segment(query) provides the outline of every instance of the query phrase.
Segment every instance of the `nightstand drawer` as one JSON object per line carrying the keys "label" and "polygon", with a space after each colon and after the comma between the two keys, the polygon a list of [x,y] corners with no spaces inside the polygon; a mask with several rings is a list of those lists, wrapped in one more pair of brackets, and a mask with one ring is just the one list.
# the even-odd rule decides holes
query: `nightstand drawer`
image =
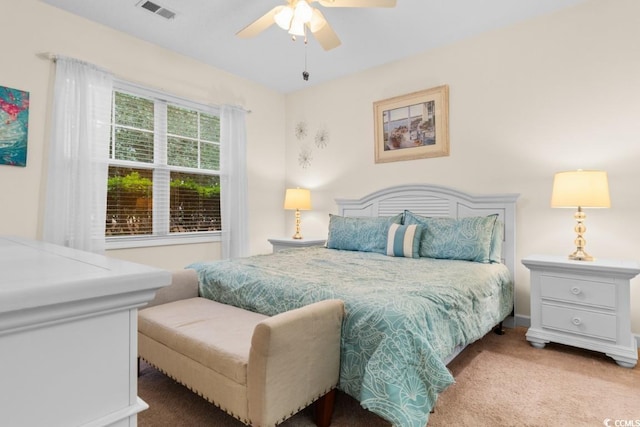
{"label": "nightstand drawer", "polygon": [[542,298],[583,304],[601,307],[615,309],[616,305],[616,290],[615,286],[612,282],[580,280],[566,277],[546,275],[542,275],[540,282],[540,290]]}
{"label": "nightstand drawer", "polygon": [[615,314],[607,314],[552,305],[542,304],[542,327],[547,328],[560,330],[605,340],[616,341],[617,337],[617,323]]}

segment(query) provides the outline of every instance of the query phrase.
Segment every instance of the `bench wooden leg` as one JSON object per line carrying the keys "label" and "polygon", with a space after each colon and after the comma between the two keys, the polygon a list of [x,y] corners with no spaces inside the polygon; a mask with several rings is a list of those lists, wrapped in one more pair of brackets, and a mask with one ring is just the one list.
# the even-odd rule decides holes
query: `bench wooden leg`
{"label": "bench wooden leg", "polygon": [[334,408],[336,393],[336,389],[334,389],[329,392],[316,401],[315,405],[315,409],[316,427],[329,427],[330,425],[333,412]]}

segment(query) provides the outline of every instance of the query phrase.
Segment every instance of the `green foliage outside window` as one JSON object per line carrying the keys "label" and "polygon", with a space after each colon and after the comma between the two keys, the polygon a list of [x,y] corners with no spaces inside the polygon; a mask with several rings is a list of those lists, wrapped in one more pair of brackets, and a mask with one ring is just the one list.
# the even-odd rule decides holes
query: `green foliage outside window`
{"label": "green foliage outside window", "polygon": [[145,177],[141,177],[139,172],[133,171],[126,175],[122,176],[112,176],[108,178],[108,192],[126,192],[141,196],[150,194],[153,184],[151,179]]}
{"label": "green foliage outside window", "polygon": [[[153,184],[152,179],[144,174],[151,175],[151,171],[126,169],[111,167],[108,183],[107,235],[113,236],[122,235],[137,235],[152,234],[152,228]],[[173,173],[170,183],[170,232],[216,231],[222,229],[219,215],[220,205],[220,185],[218,176],[194,175],[182,173]]]}
{"label": "green foliage outside window", "polygon": [[171,190],[192,191],[200,197],[203,198],[220,197],[220,187],[219,183],[204,185],[197,182],[192,179],[183,180],[181,179],[172,179],[170,183]]}

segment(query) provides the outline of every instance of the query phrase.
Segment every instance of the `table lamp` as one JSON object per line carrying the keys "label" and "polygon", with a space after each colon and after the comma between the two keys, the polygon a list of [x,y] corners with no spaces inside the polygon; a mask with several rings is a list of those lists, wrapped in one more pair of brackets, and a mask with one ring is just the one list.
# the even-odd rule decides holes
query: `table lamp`
{"label": "table lamp", "polygon": [[295,189],[287,189],[285,194],[284,209],[287,210],[295,210],[296,228],[296,233],[292,236],[294,240],[303,238],[300,232],[300,210],[311,210],[310,190],[297,188]]}
{"label": "table lamp", "polygon": [[581,208],[610,208],[610,200],[607,175],[605,171],[581,170],[555,173],[551,201],[551,207],[569,207],[578,208],[574,216],[577,222],[574,231],[578,234],[575,240],[576,250],[568,256],[570,260],[593,261],[593,257],[586,253],[585,249],[586,243],[584,236],[586,229],[584,222],[586,215]]}

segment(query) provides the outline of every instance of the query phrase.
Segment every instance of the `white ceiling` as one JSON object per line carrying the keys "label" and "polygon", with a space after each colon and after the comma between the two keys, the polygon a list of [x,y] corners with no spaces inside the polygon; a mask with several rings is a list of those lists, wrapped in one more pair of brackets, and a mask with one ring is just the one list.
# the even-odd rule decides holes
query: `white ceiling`
{"label": "white ceiling", "polygon": [[305,49],[302,40],[293,42],[285,31],[274,25],[256,37],[242,40],[234,34],[278,4],[285,4],[286,0],[151,0],[155,3],[176,13],[175,19],[167,20],[137,6],[140,0],[41,0],[49,4],[177,52],[284,93],[293,91],[390,62],[490,30],[507,26],[580,3],[586,0],[397,0],[396,8],[324,8],[317,3],[312,4],[321,10],[341,40],[343,45],[327,52],[311,37],[307,48],[307,71],[311,74],[308,81],[303,81],[302,72],[305,67]]}

